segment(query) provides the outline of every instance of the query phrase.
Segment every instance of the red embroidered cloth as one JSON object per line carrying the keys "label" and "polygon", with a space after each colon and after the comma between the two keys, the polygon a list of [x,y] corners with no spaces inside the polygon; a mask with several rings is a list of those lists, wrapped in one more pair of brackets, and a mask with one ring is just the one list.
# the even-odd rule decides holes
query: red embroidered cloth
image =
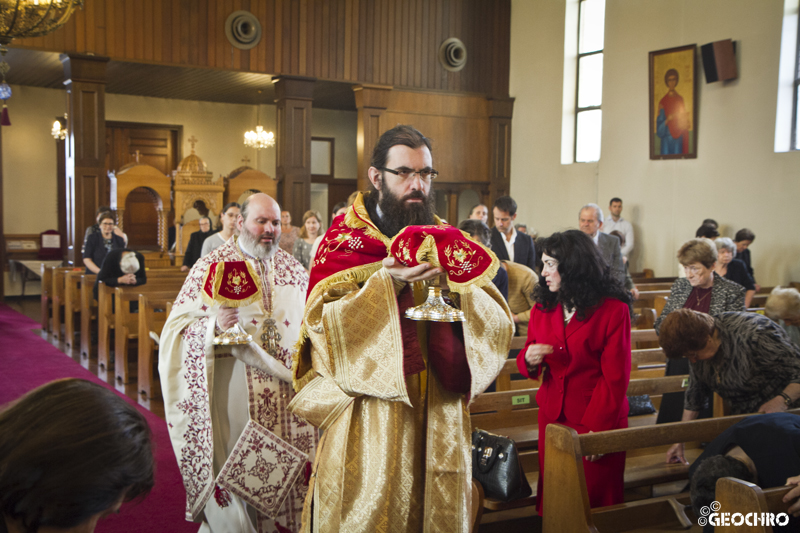
{"label": "red embroidered cloth", "polygon": [[246,261],[230,261],[211,264],[203,282],[203,297],[211,303],[215,302],[231,307],[242,307],[255,301],[259,296],[260,289],[257,277],[253,271],[251,265]]}

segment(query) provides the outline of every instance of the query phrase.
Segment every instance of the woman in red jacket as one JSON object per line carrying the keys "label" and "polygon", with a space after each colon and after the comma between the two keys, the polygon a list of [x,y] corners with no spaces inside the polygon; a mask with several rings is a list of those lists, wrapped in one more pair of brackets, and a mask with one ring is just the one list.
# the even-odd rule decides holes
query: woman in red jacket
{"label": "woman in red jacket", "polygon": [[[577,229],[554,234],[542,242],[543,264],[541,279],[534,292],[536,304],[530,318],[527,341],[517,360],[520,373],[532,379],[541,379],[542,383],[536,398],[539,408],[539,475],[537,510],[542,513],[545,443],[545,431],[548,424],[557,423],[573,428],[580,434],[627,427],[628,405],[626,393],[630,377],[631,356],[630,347],[630,295],[611,271],[591,238]],[[621,452],[602,456],[584,457],[584,468],[591,507],[622,503],[625,454]]]}

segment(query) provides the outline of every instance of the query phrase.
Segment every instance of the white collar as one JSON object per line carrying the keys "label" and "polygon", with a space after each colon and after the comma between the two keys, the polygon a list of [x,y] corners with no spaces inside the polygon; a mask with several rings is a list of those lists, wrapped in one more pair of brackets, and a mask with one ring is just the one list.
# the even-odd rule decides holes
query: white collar
{"label": "white collar", "polygon": [[593,240],[596,245],[599,245],[599,236],[601,232],[598,230],[594,236],[595,237],[592,237]]}

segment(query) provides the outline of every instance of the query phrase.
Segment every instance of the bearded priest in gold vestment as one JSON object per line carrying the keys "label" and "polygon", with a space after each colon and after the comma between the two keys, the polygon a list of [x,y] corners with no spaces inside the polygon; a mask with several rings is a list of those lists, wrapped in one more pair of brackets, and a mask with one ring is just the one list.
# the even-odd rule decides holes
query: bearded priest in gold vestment
{"label": "bearded priest in gold vestment", "polygon": [[491,281],[497,270],[497,258],[485,250],[493,266],[467,283],[448,283],[467,320],[459,323],[417,322],[404,318],[404,310],[424,301],[428,284],[437,282],[444,269],[427,262],[408,267],[389,254],[392,239],[406,227],[442,224],[435,215],[431,183],[435,176],[429,140],[411,126],[398,126],[382,134],[373,152],[369,176],[375,190],[360,196],[345,214],[336,218],[314,257],[301,337],[293,365],[294,386],[297,393],[288,410],[323,430],[303,511],[303,532],[470,532],[471,464],[469,402],[489,385],[504,366],[513,331],[509,307]]}

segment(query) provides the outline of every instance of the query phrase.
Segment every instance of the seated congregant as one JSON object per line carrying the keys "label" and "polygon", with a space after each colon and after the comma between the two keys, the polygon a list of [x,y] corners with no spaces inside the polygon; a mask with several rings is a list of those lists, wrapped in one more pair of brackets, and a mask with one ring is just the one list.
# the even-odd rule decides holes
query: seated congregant
{"label": "seated congregant", "polygon": [[83,252],[83,262],[86,267],[86,274],[98,274],[107,253],[115,249],[120,249],[125,247],[125,242],[123,238],[113,232],[115,226],[114,217],[111,212],[106,212],[98,216],[100,232],[90,234],[86,241]]}
{"label": "seated congregant", "polygon": [[[800,348],[792,343],[780,326],[762,315],[744,312],[728,312],[713,316],[688,309],[678,309],[668,315],[661,325],[659,342],[666,356],[672,360],[689,360],[689,384],[685,394],[682,421],[694,420],[708,403],[714,392],[729,404],[731,414],[783,412],[800,403]],[[667,453],[667,462],[685,462],[683,442],[672,446]]]}
{"label": "seated congregant", "polygon": [[715,267],[715,272],[721,276],[744,287],[745,291],[745,307],[749,308],[751,302],[756,290],[754,282],[747,271],[746,265],[738,259],[734,258],[736,254],[736,246],[730,238],[720,237],[715,240],[715,244],[718,252],[718,260]]}
{"label": "seated congregant", "polygon": [[113,392],[99,385],[80,379],[64,379],[47,384],[31,391],[0,413],[0,532],[12,533],[45,532],[55,533],[61,531],[92,533],[101,518],[118,511],[122,503],[146,495],[154,485],[154,464],[150,429],[143,415]]}
{"label": "seated congregant", "polygon": [[765,315],[777,322],[783,327],[789,337],[796,345],[800,346],[800,293],[797,289],[777,286],[773,289],[765,305]]}
{"label": "seated congregant", "polygon": [[[745,263],[748,273],[755,282],[755,277],[749,247],[755,239],[754,233],[749,228],[744,228],[736,232],[734,239],[737,251],[736,257]],[[761,288],[756,281],[755,286],[757,291]]]}
{"label": "seated congregant", "polygon": [[[94,298],[97,299],[98,295],[98,287],[99,283],[103,283],[111,287],[123,286],[125,285],[136,286],[145,284],[147,280],[144,258],[140,253],[127,249],[115,249],[108,253],[97,276],[93,290]],[[138,308],[138,302],[131,301],[130,310],[135,313]]]}

